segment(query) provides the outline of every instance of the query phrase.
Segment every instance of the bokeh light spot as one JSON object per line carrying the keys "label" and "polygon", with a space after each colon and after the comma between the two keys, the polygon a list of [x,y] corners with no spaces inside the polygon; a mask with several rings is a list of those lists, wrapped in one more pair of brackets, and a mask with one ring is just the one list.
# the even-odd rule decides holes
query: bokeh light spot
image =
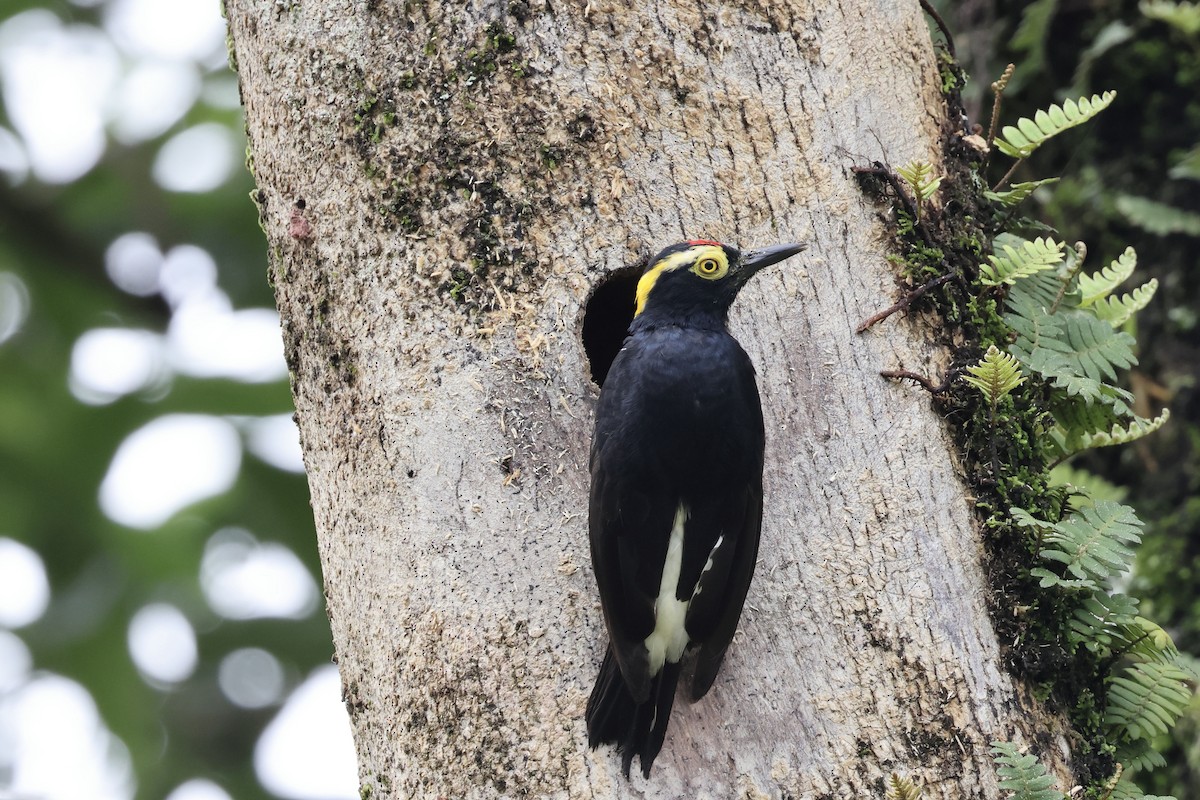
{"label": "bokeh light spot", "polygon": [[179,510],[195,502],[224,492],[233,486],[240,466],[241,442],[235,429],[227,420],[205,415],[170,414],[154,420],[130,434],[119,446],[100,488],[100,504],[105,513],[116,522],[136,528],[151,529],[161,525]]}
{"label": "bokeh light spot", "polygon": [[163,256],[154,237],[145,232],[132,232],[121,235],[110,244],[105,253],[105,266],[107,274],[116,286],[125,292],[139,296],[149,296],[159,290],[159,275],[163,261]]}
{"label": "bokeh light spot", "polygon": [[73,394],[83,402],[101,404],[110,402],[120,397],[146,388],[167,378],[165,351],[162,337],[149,331],[119,328],[93,329],[85,333],[76,341],[71,358],[70,384]]}
{"label": "bokeh light spot", "polygon": [[247,531],[236,528],[225,528],[215,533],[207,543],[201,565],[200,576],[201,585],[209,604],[217,614],[232,619],[249,619],[266,617],[303,618],[315,611],[317,600],[317,587],[311,575],[297,556],[286,546],[276,543],[260,543]]}
{"label": "bokeh light spot", "polygon": [[112,128],[115,138],[125,144],[135,144],[161,135],[184,116],[194,104],[202,89],[202,81],[194,65],[164,61],[146,61],[134,65],[117,89],[113,104],[113,121]]}
{"label": "bokeh light spot", "polygon": [[288,376],[277,312],[263,308],[232,311],[227,298],[218,291],[212,291],[199,298],[185,303],[173,314],[168,330],[168,341],[172,363],[179,372],[197,377],[226,377],[249,382],[266,382],[280,380]]}
{"label": "bokeh light spot", "polygon": [[272,793],[291,800],[355,800],[358,796],[357,764],[348,716],[341,699],[341,683],[336,667],[326,666],[316,669],[305,682],[293,692],[283,707],[262,733],[255,750],[255,766],[260,781]]}
{"label": "bokeh light spot", "polygon": [[154,603],[141,608],[131,620],[128,630],[127,641],[132,659],[141,673],[153,682],[165,684],[179,683],[191,675],[197,664],[197,644],[194,630],[184,614],[174,606],[163,603]]}
{"label": "bokeh light spot", "polygon": [[105,26],[122,50],[133,57],[202,61],[208,61],[216,54],[225,55],[225,27],[219,4],[206,0],[113,0],[106,9]]}
{"label": "bokeh light spot", "polygon": [[[10,631],[0,630],[0,696],[13,692],[28,679],[32,664],[32,657],[28,648],[20,637]],[[0,763],[5,763],[5,759],[0,754]]]}
{"label": "bokeh light spot", "polygon": [[211,781],[197,778],[189,780],[175,788],[166,798],[166,800],[231,800],[231,796],[219,786]]}
{"label": "bokeh light spot", "polygon": [[278,702],[283,693],[285,678],[283,669],[278,660],[268,651],[257,648],[242,648],[225,655],[220,664],[218,674],[219,685],[230,701],[238,706],[251,709],[264,707]]}
{"label": "bokeh light spot", "polygon": [[159,287],[164,297],[172,307],[177,307],[189,301],[194,300],[212,292],[216,289],[218,272],[216,262],[206,250],[197,246],[184,244],[174,247],[166,254],[159,277]]}
{"label": "bokeh light spot", "polygon": [[291,413],[263,417],[249,419],[244,422],[247,432],[247,449],[253,454],[267,463],[279,469],[302,474],[305,470],[298,429]]}
{"label": "bokeh light spot", "polygon": [[30,302],[28,290],[23,281],[16,275],[10,272],[0,272],[0,344],[11,338],[20,330],[28,316],[30,308]]}
{"label": "bokeh light spot", "polygon": [[0,171],[8,173],[10,185],[16,185],[24,181],[29,171],[29,161],[25,149],[20,140],[13,132],[0,124]]}
{"label": "bokeh light spot", "polygon": [[37,552],[25,545],[10,538],[0,538],[0,627],[17,628],[32,623],[43,614],[50,600],[50,589],[43,561]]}
{"label": "bokeh light spot", "polygon": [[129,750],[103,724],[91,695],[78,683],[56,675],[43,675],[28,683],[14,695],[0,701],[0,742],[9,745],[9,752],[0,752],[8,771],[7,796],[53,800],[130,800],[134,794],[134,781]]}
{"label": "bokeh light spot", "polygon": [[40,8],[15,15],[0,25],[0,74],[9,120],[24,141],[28,158],[37,178],[54,184],[73,181],[91,169],[103,154],[106,144],[104,126],[106,105],[119,72],[118,56],[108,37],[94,27],[83,25],[64,26],[55,15]]}
{"label": "bokeh light spot", "polygon": [[158,184],[169,191],[192,193],[208,192],[222,185],[232,174],[237,162],[237,143],[233,133],[227,126],[217,123],[202,123],[177,134],[167,141],[159,151],[152,168],[152,175]]}

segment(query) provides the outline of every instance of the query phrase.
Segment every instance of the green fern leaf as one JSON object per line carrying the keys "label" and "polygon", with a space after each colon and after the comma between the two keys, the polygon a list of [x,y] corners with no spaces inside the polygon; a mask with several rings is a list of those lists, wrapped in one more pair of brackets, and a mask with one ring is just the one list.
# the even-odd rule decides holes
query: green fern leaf
{"label": "green fern leaf", "polygon": [[1008,306],[1010,312],[1004,316],[1005,323],[1018,335],[1008,350],[1023,363],[1028,365],[1034,353],[1047,342],[1059,339],[1064,335],[1059,317],[1050,315],[1046,312],[1046,306],[1036,305],[1036,298],[1025,295],[1015,295],[1009,297]]}
{"label": "green fern leaf", "polygon": [[1200,180],[1200,144],[1197,144],[1177,163],[1168,172],[1169,177],[1176,179],[1183,179]]}
{"label": "green fern leaf", "polygon": [[1076,591],[1087,590],[1096,591],[1101,588],[1095,581],[1088,579],[1072,579],[1064,578],[1049,570],[1041,567],[1035,567],[1030,570],[1030,577],[1039,578],[1039,587],[1044,589],[1054,587],[1060,588],[1066,591]]}
{"label": "green fern leaf", "polygon": [[1127,247],[1123,254],[1116,259],[1107,267],[1096,273],[1088,274],[1080,274],[1079,279],[1079,287],[1082,295],[1080,305],[1086,307],[1106,297],[1132,274],[1136,266],[1137,259],[1135,250],[1131,247]]}
{"label": "green fern leaf", "polygon": [[908,778],[902,778],[896,773],[892,773],[890,779],[889,787],[886,796],[887,800],[921,800],[923,789]]}
{"label": "green fern leaf", "polygon": [[1006,206],[1015,206],[1027,198],[1039,187],[1058,182],[1061,178],[1053,177],[1035,181],[1016,183],[1012,184],[1010,189],[1002,192],[983,191],[986,198]]}
{"label": "green fern leaf", "polygon": [[1121,636],[1124,641],[1123,652],[1127,655],[1142,661],[1174,665],[1182,670],[1183,666],[1179,661],[1179,651],[1170,634],[1160,626],[1145,617],[1135,616],[1133,620],[1122,627]]}
{"label": "green fern leaf", "polygon": [[1063,260],[1063,244],[1047,237],[1037,239],[1031,242],[1025,240],[1018,248],[1006,244],[1002,246],[1003,255],[988,255],[989,264],[980,264],[980,282],[991,287],[1003,284],[1013,285],[1017,280],[1051,268]]}
{"label": "green fern leaf", "polygon": [[1188,675],[1172,664],[1150,663],[1136,663],[1124,670],[1124,676],[1111,679],[1104,723],[1125,738],[1136,740],[1166,733],[1189,703],[1192,693],[1187,683]]}
{"label": "green fern leaf", "polygon": [[927,161],[921,160],[915,160],[895,170],[911,187],[919,204],[927,201],[935,195],[942,180],[941,176],[934,177],[933,172],[933,165]]}
{"label": "green fern leaf", "polygon": [[1143,523],[1136,516],[1132,508],[1121,504],[1106,501],[1084,508],[1055,524],[1045,535],[1045,544],[1040,553],[1043,559],[1063,564],[1067,573],[1075,580],[1092,582],[1099,584],[1111,577],[1126,571],[1132,562],[1134,554],[1131,548],[1140,542],[1140,530]]}
{"label": "green fern leaf", "polygon": [[1169,0],[1143,0],[1139,5],[1139,11],[1148,18],[1165,22],[1175,27],[1191,38],[1200,33],[1200,6],[1193,2],[1173,2]]}
{"label": "green fern leaf", "polygon": [[997,148],[1004,154],[1014,158],[1026,158],[1045,141],[1063,131],[1086,122],[1110,105],[1116,93],[1108,90],[1102,95],[1094,95],[1090,98],[1083,97],[1076,101],[1068,100],[1061,106],[1053,105],[1048,109],[1038,111],[1033,118],[1020,118],[1015,126],[1005,126],[995,141]]}
{"label": "green fern leaf", "polygon": [[1118,328],[1150,302],[1158,287],[1158,279],[1151,279],[1147,283],[1120,297],[1108,297],[1095,304],[1092,308],[1097,317],[1107,322],[1114,328]]}
{"label": "green fern leaf", "polygon": [[1104,592],[1095,592],[1076,609],[1068,624],[1068,636],[1072,642],[1081,643],[1093,652],[1114,649],[1113,645],[1126,643],[1126,627],[1135,624],[1138,600],[1122,594],[1110,595]]}
{"label": "green fern leaf", "polygon": [[1131,223],[1151,233],[1158,235],[1166,235],[1174,233],[1181,233],[1193,236],[1200,236],[1200,214],[1189,212],[1172,206],[1147,199],[1128,195],[1119,195],[1115,202],[1118,211]]}
{"label": "green fern leaf", "polygon": [[1059,397],[1052,400],[1051,411],[1056,424],[1048,431],[1057,451],[1056,456],[1066,457],[1091,448],[1127,443],[1154,432],[1169,419],[1169,411],[1166,418],[1145,419],[1137,416],[1130,407],[1133,399],[1129,392],[1107,384],[1101,384],[1099,397],[1088,399],[1078,396]]}
{"label": "green fern leaf", "polygon": [[991,751],[997,764],[997,773],[1001,779],[999,788],[1003,791],[1014,792],[1010,800],[1064,800],[1064,795],[1054,788],[1055,780],[1035,756],[1030,754],[1022,755],[1015,745],[1007,742],[993,741]]}
{"label": "green fern leaf", "polygon": [[1056,423],[1048,432],[1050,440],[1054,446],[1052,455],[1056,458],[1065,458],[1087,449],[1092,435],[1108,430],[1133,416],[1127,404],[1133,399],[1129,392],[1107,385],[1101,385],[1099,398],[1088,400],[1078,396],[1057,398],[1051,408]]}
{"label": "green fern leaf", "polygon": [[1060,265],[1055,269],[1042,271],[1019,280],[1009,288],[1008,308],[1025,303],[1031,308],[1045,311],[1054,306],[1056,299],[1062,308],[1070,308],[1078,306],[1079,293],[1077,289],[1064,291],[1060,300],[1060,291],[1064,282],[1069,280],[1070,276],[1064,273],[1064,266]]}
{"label": "green fern leaf", "polygon": [[1023,383],[1025,379],[1021,376],[1019,362],[1013,356],[1001,352],[993,343],[979,363],[966,368],[969,375],[963,375],[964,381],[978,389],[984,396],[990,405],[994,407],[1000,399]]}
{"label": "green fern leaf", "polygon": [[[1137,785],[1126,779],[1122,779],[1112,789],[1111,793],[1106,796],[1106,800],[1176,800],[1176,798],[1153,795],[1146,795]],[[1124,768],[1127,773],[1136,769],[1143,768],[1129,763],[1124,759],[1118,757],[1118,761]],[[1149,743],[1144,743],[1147,747]]]}
{"label": "green fern leaf", "polygon": [[[1138,770],[1150,770],[1166,766],[1165,758],[1154,748],[1152,743],[1148,738],[1123,742],[1118,748],[1115,754],[1116,760],[1127,770],[1131,772]],[[1144,800],[1144,795],[1140,793],[1130,793],[1123,796],[1132,800]],[[1112,798],[1119,797],[1115,791]]]}
{"label": "green fern leaf", "polygon": [[1025,320],[1019,325],[1007,314],[1005,320],[1018,332],[1018,339],[1010,349],[1029,368],[1052,380],[1056,386],[1066,389],[1068,395],[1077,395],[1089,400],[1103,400],[1102,386],[1106,380],[1116,381],[1116,368],[1126,368],[1138,363],[1131,349],[1135,343],[1133,337],[1126,333],[1117,331],[1091,314],[1080,310],[1065,310],[1051,316],[1042,313],[1038,322],[1037,339],[1022,341],[1022,329],[1030,329],[1030,320]]}
{"label": "green fern leaf", "polygon": [[1158,417],[1151,419],[1136,417],[1125,425],[1114,423],[1109,431],[1101,431],[1096,433],[1084,434],[1079,437],[1079,446],[1076,451],[1100,447],[1129,443],[1155,432],[1167,422],[1170,416],[1169,409],[1164,409]]}
{"label": "green fern leaf", "polygon": [[[1111,792],[1108,796],[1107,800],[1142,800],[1144,794],[1140,788],[1128,780],[1121,780],[1112,788]],[[1126,763],[1121,761],[1122,768]]]}

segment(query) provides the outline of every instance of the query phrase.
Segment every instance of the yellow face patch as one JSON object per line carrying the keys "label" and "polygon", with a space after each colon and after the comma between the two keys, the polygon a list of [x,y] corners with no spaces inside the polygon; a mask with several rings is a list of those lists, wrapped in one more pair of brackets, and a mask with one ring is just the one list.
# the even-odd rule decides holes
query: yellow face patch
{"label": "yellow face patch", "polygon": [[698,245],[679,252],[672,253],[652,266],[641,278],[637,286],[636,295],[635,317],[641,313],[654,286],[662,275],[690,265],[690,271],[702,278],[710,280],[718,280],[728,275],[729,265],[725,251],[720,247],[709,245]]}

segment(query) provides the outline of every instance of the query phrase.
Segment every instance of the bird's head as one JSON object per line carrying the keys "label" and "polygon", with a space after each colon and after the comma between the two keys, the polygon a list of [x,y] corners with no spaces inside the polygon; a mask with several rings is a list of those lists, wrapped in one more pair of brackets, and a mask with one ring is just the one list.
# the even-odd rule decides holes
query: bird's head
{"label": "bird's head", "polygon": [[714,315],[723,321],[739,290],[758,271],[802,251],[806,245],[788,244],[742,252],[732,246],[709,240],[692,240],[668,246],[652,260],[639,281],[636,292],[635,320],[643,315],[670,318]]}

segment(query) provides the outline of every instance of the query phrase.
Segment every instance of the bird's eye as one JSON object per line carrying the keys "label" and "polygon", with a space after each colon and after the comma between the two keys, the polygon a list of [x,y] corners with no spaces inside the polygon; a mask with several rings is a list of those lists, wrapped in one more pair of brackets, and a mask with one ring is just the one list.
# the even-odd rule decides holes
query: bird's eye
{"label": "bird's eye", "polygon": [[700,274],[708,276],[712,276],[719,272],[720,267],[717,261],[711,258],[707,258],[702,260],[698,263],[697,268]]}

